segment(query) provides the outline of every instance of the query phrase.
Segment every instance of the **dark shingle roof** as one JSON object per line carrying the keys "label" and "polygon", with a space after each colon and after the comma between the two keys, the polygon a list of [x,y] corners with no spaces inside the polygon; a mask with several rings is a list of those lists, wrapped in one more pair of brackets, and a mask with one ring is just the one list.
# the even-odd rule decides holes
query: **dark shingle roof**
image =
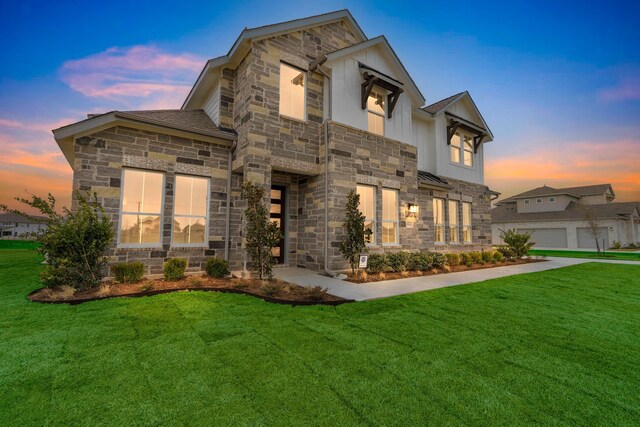
{"label": "dark shingle roof", "polygon": [[450,184],[444,179],[438,176],[425,171],[418,171],[418,183],[421,184],[438,187],[445,188],[452,188]]}
{"label": "dark shingle roof", "polygon": [[46,217],[40,216],[35,216],[27,217],[11,212],[0,214],[0,223],[6,222],[9,223],[28,223],[30,224],[42,222],[46,220]]}
{"label": "dark shingle roof", "polygon": [[497,206],[491,210],[491,214],[492,222],[517,222],[540,221],[565,220],[580,220],[584,218],[585,214],[585,208],[590,210],[597,219],[615,219],[633,212],[633,207],[628,205],[636,204],[635,202],[619,203],[610,203],[594,205],[585,205],[571,201],[565,210],[561,211],[530,212],[524,213],[518,213],[515,205],[510,205],[506,204]]}
{"label": "dark shingle roof", "polygon": [[432,114],[434,114],[440,111],[445,108],[456,99],[467,92],[461,92],[444,99],[443,99],[432,104],[421,108],[422,110]]}
{"label": "dark shingle roof", "polygon": [[122,111],[122,113],[139,118],[144,121],[151,121],[167,125],[173,127],[186,128],[197,131],[208,133],[213,133],[223,131],[232,132],[231,130],[218,127],[202,109],[190,110],[183,110],[175,109],[173,110],[149,110],[127,111]]}
{"label": "dark shingle roof", "polygon": [[611,193],[614,194],[610,184],[596,184],[598,185],[581,186],[577,187],[557,188],[550,187],[545,185],[513,196],[499,202],[501,203],[514,201],[517,199],[532,197],[546,196],[566,194],[578,198],[589,195],[596,195],[603,194],[610,189]]}

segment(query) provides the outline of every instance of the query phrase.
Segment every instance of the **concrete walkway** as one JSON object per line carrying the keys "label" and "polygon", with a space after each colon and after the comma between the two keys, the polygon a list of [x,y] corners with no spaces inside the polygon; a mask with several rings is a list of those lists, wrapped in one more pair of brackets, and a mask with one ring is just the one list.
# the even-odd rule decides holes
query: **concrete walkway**
{"label": "concrete walkway", "polygon": [[306,287],[320,286],[328,289],[329,293],[344,298],[360,301],[399,295],[477,282],[519,274],[545,271],[590,262],[599,262],[640,266],[640,262],[634,261],[608,260],[597,260],[570,258],[549,257],[545,262],[515,265],[453,273],[400,279],[360,284],[353,283],[321,275],[313,271],[300,268],[278,268],[273,271],[277,278]]}

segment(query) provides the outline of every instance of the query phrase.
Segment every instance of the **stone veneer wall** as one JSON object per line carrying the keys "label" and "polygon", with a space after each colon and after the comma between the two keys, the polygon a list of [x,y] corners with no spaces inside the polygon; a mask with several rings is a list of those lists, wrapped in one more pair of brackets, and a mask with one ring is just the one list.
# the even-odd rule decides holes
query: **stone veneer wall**
{"label": "stone veneer wall", "polygon": [[[108,253],[113,263],[138,260],[145,262],[147,275],[161,274],[164,261],[170,257],[188,258],[188,271],[201,271],[203,262],[207,256],[223,256],[226,206],[228,146],[124,127],[114,127],[76,140],[73,189],[95,192],[114,225],[117,237],[119,218],[122,169],[127,167],[161,172],[165,173],[164,207],[162,245],[156,248],[117,248],[115,241]],[[209,240],[204,248],[175,248],[171,246],[171,235],[173,204],[173,191],[176,173],[210,178],[210,197]],[[233,224],[239,229],[237,219]]]}

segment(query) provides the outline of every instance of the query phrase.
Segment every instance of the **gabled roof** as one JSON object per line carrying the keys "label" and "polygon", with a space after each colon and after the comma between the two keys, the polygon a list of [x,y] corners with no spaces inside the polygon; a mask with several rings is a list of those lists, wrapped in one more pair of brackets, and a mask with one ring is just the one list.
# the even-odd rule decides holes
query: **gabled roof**
{"label": "gabled roof", "polygon": [[631,215],[635,213],[640,215],[640,202],[615,202],[611,204],[614,210],[614,211],[620,215]]}
{"label": "gabled roof", "polygon": [[493,223],[518,222],[543,221],[568,220],[583,220],[585,216],[585,209],[588,209],[596,219],[615,219],[624,218],[633,213],[632,203],[609,203],[593,205],[584,205],[572,200],[564,211],[550,211],[536,212],[518,213],[516,206],[505,204],[499,205],[491,210],[491,218]]}
{"label": "gabled roof", "polygon": [[591,195],[597,195],[604,194],[608,189],[614,197],[615,195],[610,184],[598,184],[596,185],[562,188],[555,188],[544,185],[544,186],[535,188],[500,201],[499,203],[513,202],[520,199],[545,196],[562,195],[567,195],[576,198]]}
{"label": "gabled roof", "polygon": [[87,119],[53,130],[54,136],[69,163],[73,166],[73,143],[76,138],[118,125],[137,127],[144,125],[145,129],[162,131],[172,134],[177,133],[182,136],[190,136],[208,141],[213,140],[222,140],[231,141],[237,139],[234,130],[217,127],[203,110],[141,110],[139,111],[114,111],[97,115],[90,115]]}
{"label": "gabled roof", "polygon": [[325,25],[334,22],[344,21],[361,41],[367,40],[366,36],[351,14],[347,9],[343,9],[336,11],[312,16],[254,28],[245,28],[236,40],[227,54],[219,57],[208,60],[195,83],[184,102],[182,108],[187,108],[193,98],[195,93],[202,87],[206,87],[213,76],[209,75],[223,65],[234,65],[244,57],[252,41],[260,40],[266,38],[274,37],[278,35],[297,31],[321,25]]}
{"label": "gabled roof", "polygon": [[338,59],[375,46],[379,46],[395,66],[396,65],[402,76],[397,76],[403,80],[402,83],[407,85],[411,90],[417,103],[420,105],[424,103],[425,99],[421,92],[384,35],[381,35],[376,37],[323,55],[313,61],[309,65],[309,70],[313,71],[318,65]]}
{"label": "gabled roof", "polygon": [[[488,137],[485,142],[493,141],[494,137],[492,132],[473,99],[468,91],[464,91],[446,98],[424,107],[421,107],[421,110],[433,116],[435,116],[444,111],[446,114],[446,110],[456,103],[464,99],[469,99],[472,106],[481,121],[481,124],[469,123],[487,132]],[[465,119],[456,116],[455,119],[466,121]]]}

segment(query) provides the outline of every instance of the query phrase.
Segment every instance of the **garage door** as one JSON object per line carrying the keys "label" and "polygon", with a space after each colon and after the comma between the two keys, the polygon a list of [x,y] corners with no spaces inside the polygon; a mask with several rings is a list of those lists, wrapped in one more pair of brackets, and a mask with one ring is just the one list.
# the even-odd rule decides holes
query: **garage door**
{"label": "garage door", "polygon": [[535,247],[544,248],[567,248],[567,233],[566,228],[542,228],[538,229],[518,229],[518,232],[530,232],[532,236],[532,241],[535,242]]}
{"label": "garage door", "polygon": [[[587,248],[596,249],[596,243],[594,238],[590,233],[588,228],[577,228],[577,240],[578,248]],[[606,227],[600,227],[599,230],[599,244],[602,245],[602,241],[604,238],[604,248],[607,249],[610,247],[608,237],[608,232]]]}

